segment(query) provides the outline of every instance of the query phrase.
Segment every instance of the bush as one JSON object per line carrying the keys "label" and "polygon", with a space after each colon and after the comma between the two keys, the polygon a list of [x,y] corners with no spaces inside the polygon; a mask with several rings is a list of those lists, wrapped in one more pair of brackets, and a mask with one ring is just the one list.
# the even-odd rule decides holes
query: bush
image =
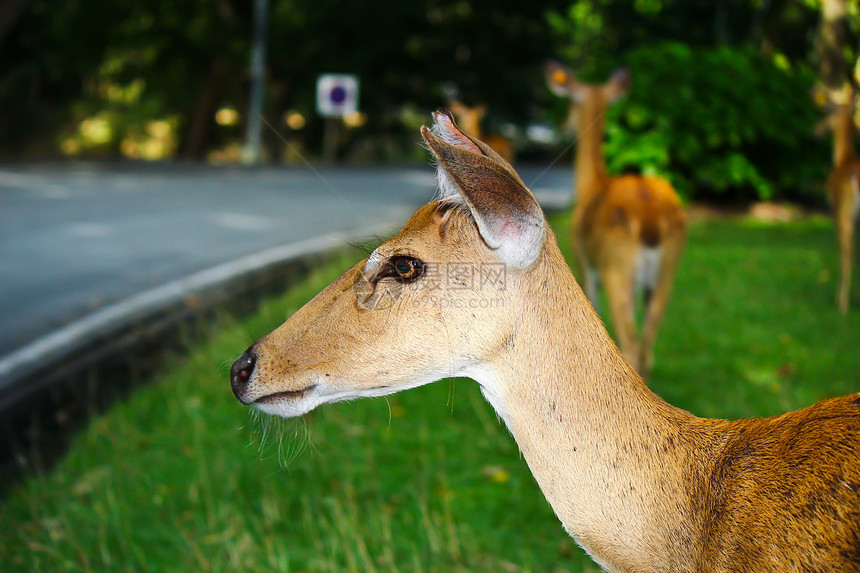
{"label": "bush", "polygon": [[824,197],[820,186],[827,173],[830,142],[813,137],[813,127],[819,115],[809,95],[814,76],[809,69],[792,70],[783,59],[770,60],[748,50],[723,46],[715,48],[694,48],[678,43],[667,43],[634,50],[627,55],[625,64],[632,72],[633,82],[629,96],[610,110],[607,125],[606,157],[610,172],[617,173],[633,169],[666,176],[685,197],[732,200],[749,198],[808,200],[816,196]]}

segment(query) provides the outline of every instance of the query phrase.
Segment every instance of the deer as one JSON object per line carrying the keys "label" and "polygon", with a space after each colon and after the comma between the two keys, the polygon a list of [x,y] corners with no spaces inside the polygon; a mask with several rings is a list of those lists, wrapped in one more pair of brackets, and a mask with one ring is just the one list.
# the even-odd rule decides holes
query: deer
{"label": "deer", "polygon": [[768,418],[730,421],[697,417],[662,400],[647,385],[617,347],[570,270],[538,202],[509,163],[488,146],[459,129],[448,112],[437,111],[431,128],[421,127],[421,136],[437,162],[438,197],[418,209],[398,233],[340,276],[280,326],[251,345],[230,368],[230,383],[237,400],[271,415],[298,417],[324,404],[363,397],[379,397],[455,376],[471,377],[511,433],[544,496],[567,531],[603,569],[611,572],[860,571],[860,393],[826,400],[794,412]]}
{"label": "deer", "polygon": [[[608,174],[603,151],[605,115],[609,106],[619,100],[628,90],[631,74],[625,69],[618,69],[604,85],[583,83],[565,66],[557,62],[548,62],[545,68],[546,81],[552,93],[570,100],[567,126],[575,126],[579,133],[574,164],[576,202],[573,209],[571,236],[576,262],[583,274],[585,291],[592,304],[599,310],[601,284],[604,289],[619,345],[626,358],[647,379],[653,364],[653,347],[671,294],[674,278],[684,246],[686,234],[686,215],[679,197],[669,182],[661,177],[632,174],[613,176]],[[636,307],[641,298],[642,306],[641,328],[637,328]]]}
{"label": "deer", "polygon": [[860,212],[860,158],[856,155],[853,147],[855,106],[853,90],[847,90],[847,94],[841,103],[827,98],[825,107],[827,115],[817,127],[816,131],[830,129],[833,134],[833,167],[829,175],[826,185],[830,202],[833,209],[840,256],[840,279],[837,294],[838,307],[843,314],[847,314],[849,308],[852,273],[852,265],[855,229]]}
{"label": "deer", "polygon": [[484,104],[473,106],[468,106],[461,101],[456,100],[449,103],[449,109],[453,114],[457,121],[459,126],[467,133],[473,137],[482,141],[488,145],[508,162],[513,163],[514,155],[510,139],[500,135],[484,136],[481,124],[488,107]]}

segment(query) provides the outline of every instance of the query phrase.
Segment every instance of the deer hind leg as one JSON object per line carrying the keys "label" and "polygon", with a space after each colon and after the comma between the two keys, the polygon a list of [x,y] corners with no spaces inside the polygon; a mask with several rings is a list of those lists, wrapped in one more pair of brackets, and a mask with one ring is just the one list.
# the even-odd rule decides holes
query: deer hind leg
{"label": "deer hind leg", "polygon": [[630,260],[620,264],[619,260],[613,264],[604,266],[601,273],[602,280],[606,293],[618,344],[624,356],[639,373],[641,365],[639,363],[640,352],[634,313],[635,309],[634,290],[634,260]]}
{"label": "deer hind leg", "polygon": [[587,265],[583,265],[584,283],[584,289],[587,297],[596,311],[599,313],[600,309],[600,276],[596,268]]}
{"label": "deer hind leg", "polygon": [[647,378],[653,363],[653,348],[659,328],[665,312],[674,282],[674,278],[683,248],[685,236],[683,232],[679,232],[666,239],[660,248],[660,256],[659,265],[651,296],[646,296],[645,315],[642,330],[639,361],[641,365],[640,375]]}
{"label": "deer hind leg", "polygon": [[853,201],[844,201],[838,206],[836,223],[839,242],[841,275],[838,296],[838,303],[840,311],[844,314],[848,311],[849,305],[854,241],[853,240],[855,221],[855,211]]}
{"label": "deer hind leg", "polygon": [[572,242],[578,266],[582,273],[583,277],[583,288],[587,298],[598,313],[600,312],[600,276],[598,271],[589,261],[585,249],[575,235]]}

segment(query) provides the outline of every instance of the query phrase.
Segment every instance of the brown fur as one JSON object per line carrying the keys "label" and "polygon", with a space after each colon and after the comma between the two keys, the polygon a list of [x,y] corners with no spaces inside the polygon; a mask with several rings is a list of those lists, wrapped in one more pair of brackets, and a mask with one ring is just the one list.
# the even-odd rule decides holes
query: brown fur
{"label": "brown fur", "polygon": [[[512,433],[539,486],[568,532],[609,572],[769,572],[860,571],[860,394],[824,401],[802,410],[766,419],[730,421],[699,418],[666,403],[652,393],[615,346],[570,271],[533,196],[488,147],[449,145],[424,129],[423,134],[435,156],[458,184],[463,204],[433,202],[417,210],[402,231],[330,285],[278,329],[259,340],[234,366],[232,384],[237,398],[271,413],[294,417],[327,402],[392,393],[454,375],[473,377]],[[470,264],[474,270],[504,263],[506,257],[528,264],[506,268],[505,281],[464,289],[464,281],[446,281],[446,268]],[[420,279],[409,283],[378,279],[373,296],[366,297],[371,281],[390,257],[409,255],[430,263]],[[503,301],[499,306],[456,305],[478,296]],[[452,304],[426,304],[430,295]],[[449,131],[457,127],[437,117]],[[493,249],[488,244],[511,243]]]}
{"label": "brown fur", "polygon": [[[596,277],[587,275],[598,272],[605,288],[619,343],[626,357],[643,376],[647,377],[651,367],[653,344],[670,295],[674,275],[686,235],[686,217],[679,198],[670,184],[664,179],[652,176],[626,175],[611,177],[607,174],[602,149],[604,133],[604,119],[608,106],[626,90],[627,77],[625,72],[602,85],[583,84],[570,71],[559,64],[552,63],[547,66],[547,81],[555,93],[571,98],[570,118],[579,131],[575,167],[577,186],[577,200],[573,215],[572,239],[580,268],[586,275],[587,294],[593,305],[597,306]],[[634,277],[638,254],[642,248],[659,248],[662,253],[662,261],[653,295],[646,303],[644,323],[638,335],[634,316],[636,294],[634,290]]]}
{"label": "brown fur", "polygon": [[703,493],[704,508],[714,517],[710,540],[702,548],[702,570],[728,570],[733,563],[743,562],[747,571],[777,570],[786,563],[794,571],[860,571],[860,467],[857,462],[860,437],[860,395],[826,400],[797,412],[766,419],[738,421],[726,424],[725,435],[731,437],[715,460]]}

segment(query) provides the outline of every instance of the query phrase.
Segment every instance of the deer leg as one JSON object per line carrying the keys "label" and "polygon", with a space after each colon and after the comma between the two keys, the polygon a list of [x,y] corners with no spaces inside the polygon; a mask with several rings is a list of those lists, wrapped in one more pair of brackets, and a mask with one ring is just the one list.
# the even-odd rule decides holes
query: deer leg
{"label": "deer leg", "polygon": [[641,376],[647,378],[653,363],[653,348],[658,330],[664,315],[674,282],[674,278],[683,247],[684,239],[684,233],[677,233],[667,239],[662,247],[662,254],[656,283],[651,297],[646,302],[645,312],[640,349]]}
{"label": "deer leg", "polygon": [[589,262],[584,247],[583,248],[575,235],[572,241],[576,260],[579,268],[581,269],[583,277],[583,288],[587,298],[598,313],[600,312],[600,275],[596,268]]}
{"label": "deer leg", "polygon": [[643,287],[643,293],[642,298],[643,304],[643,308],[647,309],[650,305],[655,289],[650,286],[651,285],[647,285]]}
{"label": "deer leg", "polygon": [[839,309],[843,314],[847,313],[849,306],[853,251],[854,215],[851,202],[844,201],[838,206],[836,223],[839,242],[841,275],[838,296]]}
{"label": "deer leg", "polygon": [[599,274],[595,268],[585,265],[583,267],[585,292],[588,299],[591,303],[595,310],[599,313],[600,309],[600,292],[599,288],[600,284],[600,278]]}
{"label": "deer leg", "polygon": [[605,289],[617,339],[620,348],[625,357],[638,372],[640,368],[639,359],[639,343],[637,339],[634,311],[635,307],[632,265],[619,266],[605,267],[601,273]]}

